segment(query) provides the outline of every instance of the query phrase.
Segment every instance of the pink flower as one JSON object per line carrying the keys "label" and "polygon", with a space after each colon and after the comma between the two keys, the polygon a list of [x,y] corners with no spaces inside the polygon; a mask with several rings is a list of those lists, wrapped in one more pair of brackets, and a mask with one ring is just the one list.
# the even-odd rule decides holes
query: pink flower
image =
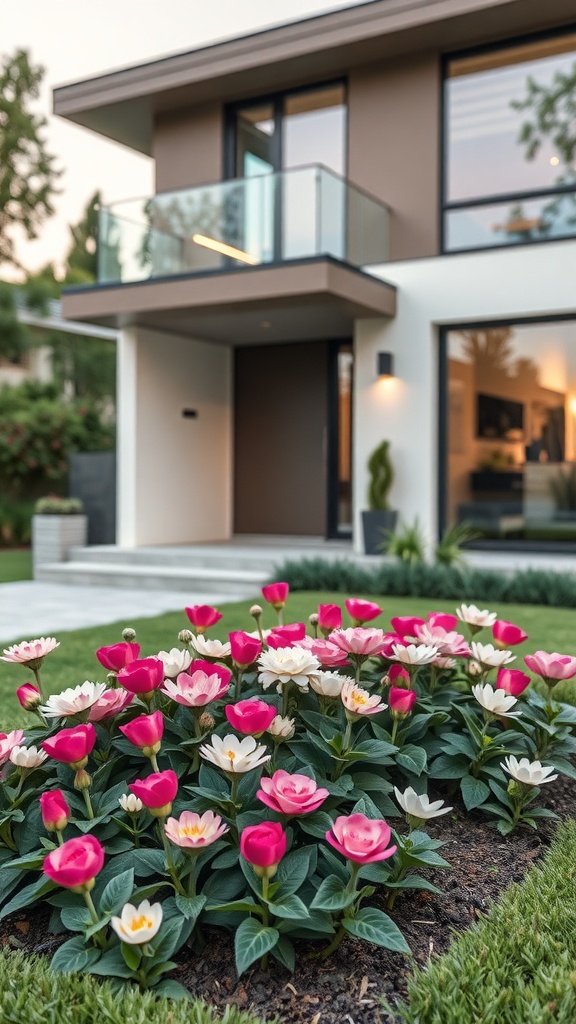
{"label": "pink flower", "polygon": [[191,677],[196,671],[201,671],[208,675],[217,675],[223,686],[229,684],[232,677],[232,673],[230,669],[222,665],[207,661],[203,659],[195,659],[186,671]]}
{"label": "pink flower", "polygon": [[70,808],[63,794],[60,790],[55,790],[42,793],[39,799],[43,824],[46,830],[50,832],[55,831],[61,831],[65,829],[68,823],[71,813]]}
{"label": "pink flower", "polygon": [[412,709],[417,698],[416,692],[410,689],[392,686],[388,693],[388,705],[393,717],[401,720],[411,713]]}
{"label": "pink flower", "polygon": [[408,636],[412,638],[416,636],[415,628],[425,625],[425,621],[421,618],[412,616],[403,616],[399,617],[395,617],[391,619],[391,624],[396,634],[403,638]]}
{"label": "pink flower", "polygon": [[257,736],[266,730],[277,714],[277,708],[253,697],[252,699],[244,700],[225,707],[225,714],[231,726],[242,734]]}
{"label": "pink flower", "polygon": [[107,689],[101,696],[92,706],[89,711],[89,722],[98,722],[116,716],[128,706],[132,701],[134,695],[120,687],[116,689]]}
{"label": "pink flower", "polygon": [[170,769],[162,772],[152,773],[142,780],[136,780],[128,786],[132,793],[141,800],[142,804],[148,808],[155,817],[164,817],[170,813],[172,802],[177,794],[178,786],[178,779],[175,772]]}
{"label": "pink flower", "polygon": [[430,625],[432,628],[439,627],[449,632],[455,630],[458,624],[459,619],[455,615],[439,612],[430,612],[427,617]]}
{"label": "pink flower", "polygon": [[104,850],[99,841],[93,835],[85,835],[80,837],[71,839],[53,851],[45,858],[43,866],[44,873],[53,881],[66,888],[79,889],[88,886],[103,867],[104,859]]}
{"label": "pink flower", "polygon": [[447,657],[470,657],[470,648],[464,637],[459,633],[455,631],[448,632],[443,628],[439,626],[434,626],[424,623],[423,626],[415,626],[415,635],[417,640],[424,644],[436,647],[440,656]]}
{"label": "pink flower", "polygon": [[17,689],[16,694],[20,704],[25,710],[34,710],[41,702],[41,696],[39,690],[32,683],[26,683]]}
{"label": "pink flower", "polygon": [[289,591],[289,585],[285,582],[276,582],[262,587],[262,593],[265,600],[273,606],[276,611],[280,610],[285,606]]}
{"label": "pink flower", "polygon": [[528,668],[536,674],[542,677],[544,680],[556,682],[560,680],[573,678],[576,674],[576,658],[570,656],[557,653],[549,653],[542,651],[538,651],[533,655],[529,655],[525,656],[524,660]]}
{"label": "pink flower", "polygon": [[353,621],[354,626],[361,626],[365,622],[370,621],[377,617],[381,614],[382,610],[378,604],[369,601],[353,598],[345,600],[345,606],[349,614]]}
{"label": "pink flower", "polygon": [[496,683],[496,689],[501,689],[512,696],[517,697],[524,692],[530,683],[530,677],[526,674],[519,670],[500,668],[497,674]]}
{"label": "pink flower", "polygon": [[[215,671],[208,672],[197,670],[191,675],[185,672],[178,675],[176,681],[166,680],[162,692],[178,703],[190,707],[201,707],[220,698],[228,691],[230,674],[227,680],[223,680],[220,674]],[[210,666],[211,669],[216,669],[216,666]]]}
{"label": "pink flower", "polygon": [[117,678],[119,684],[133,694],[145,694],[150,693],[161,686],[164,679],[164,666],[162,660],[157,657],[149,657],[142,659],[134,660],[118,673]]}
{"label": "pink flower", "polygon": [[384,860],[392,856],[396,851],[396,845],[389,846],[391,835],[391,829],[383,819],[372,820],[359,812],[348,816],[337,817],[333,824],[332,829],[326,833],[326,839],[334,848],[346,858],[360,864],[370,863]]}
{"label": "pink flower", "polygon": [[24,737],[24,732],[21,730],[16,730],[6,734],[0,732],[0,766],[4,764],[8,761],[12,749],[22,744]]}
{"label": "pink flower", "polygon": [[260,801],[277,813],[289,815],[313,814],[329,795],[329,791],[324,788],[319,788],[316,782],[305,775],[295,774],[290,774],[279,768],[271,778],[263,776],[260,782],[260,788],[256,794]]}
{"label": "pink flower", "polygon": [[160,749],[164,728],[164,720],[162,712],[158,710],[151,715],[144,714],[119,727],[120,730],[132,744],[141,749],[144,754],[149,757]]}
{"label": "pink flower", "polygon": [[266,638],[268,646],[276,649],[298,645],[301,640],[306,636],[306,628],[304,623],[294,623],[286,626],[279,626],[271,629]]}
{"label": "pink flower", "polygon": [[332,643],[330,639],[316,639],[312,637],[305,637],[303,641],[299,642],[297,646],[302,647],[310,651],[318,660],[323,667],[332,667],[346,665],[348,660],[346,653]]}
{"label": "pink flower", "polygon": [[100,648],[96,652],[96,657],[102,666],[109,671],[117,673],[133,662],[138,658],[140,651],[140,645],[135,643],[122,642],[117,644]]}
{"label": "pink flower", "polygon": [[253,637],[242,631],[229,633],[229,639],[231,647],[231,655],[233,663],[241,668],[245,668],[254,663],[262,652],[262,644],[259,638]]}
{"label": "pink flower", "polygon": [[408,671],[403,666],[398,663],[394,663],[388,668],[387,674],[391,682],[404,681],[409,684],[410,680],[410,676]]}
{"label": "pink flower", "polygon": [[408,646],[408,640],[406,636],[401,636],[395,633],[386,633],[384,635],[381,650],[381,655],[388,659],[392,659],[394,656],[394,648],[398,646]]}
{"label": "pink flower", "polygon": [[367,658],[380,653],[384,636],[382,629],[354,627],[345,630],[335,631],[330,635],[330,642],[348,654],[357,657]]}
{"label": "pink flower", "polygon": [[340,606],[333,604],[319,604],[318,609],[318,626],[323,633],[328,633],[335,629],[340,629],[342,626],[342,612]]}
{"label": "pink flower", "polygon": [[500,648],[505,648],[519,644],[525,641],[529,636],[519,627],[511,623],[504,620],[496,620],[492,627],[493,636],[496,646]]}
{"label": "pink flower", "polygon": [[27,665],[34,669],[40,666],[45,656],[51,652],[60,645],[54,638],[46,638],[42,637],[31,641],[26,641],[3,650],[3,656],[0,656],[0,660],[10,663]]}
{"label": "pink flower", "polygon": [[89,754],[93,751],[96,739],[96,733],[93,725],[89,723],[61,730],[41,743],[42,747],[48,755],[60,762],[69,764],[75,771],[85,767]]}
{"label": "pink flower", "polygon": [[269,878],[274,873],[279,862],[285,854],[287,846],[287,839],[280,823],[264,822],[257,825],[249,826],[242,831],[240,839],[240,851],[245,860],[256,869],[269,869],[274,867],[274,872],[267,872]]}
{"label": "pink flower", "polygon": [[187,811],[182,812],[179,819],[168,818],[164,827],[165,834],[171,842],[185,849],[194,850],[200,850],[215,842],[225,833],[229,830],[229,826],[222,822],[222,818],[208,809],[201,815],[195,812]]}
{"label": "pink flower", "polygon": [[371,694],[357,685],[354,680],[343,683],[340,695],[344,708],[353,715],[358,715],[362,716],[376,714],[384,710],[387,705],[382,702],[378,694]]}
{"label": "pink flower", "polygon": [[207,605],[197,605],[190,607],[186,607],[185,612],[189,620],[198,632],[202,632],[214,625],[222,618],[222,614],[215,608]]}

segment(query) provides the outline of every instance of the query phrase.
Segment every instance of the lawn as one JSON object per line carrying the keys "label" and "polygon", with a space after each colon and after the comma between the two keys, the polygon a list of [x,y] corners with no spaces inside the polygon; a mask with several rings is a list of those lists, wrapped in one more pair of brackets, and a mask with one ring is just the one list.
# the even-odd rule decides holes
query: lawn
{"label": "lawn", "polygon": [[[42,671],[43,681],[47,691],[56,693],[87,680],[104,681],[105,673],[93,655],[98,647],[119,642],[124,626],[134,627],[144,657],[178,645],[178,631],[190,625],[183,610],[150,618],[131,620],[59,634],[61,645],[46,661]],[[521,625],[530,636],[516,659],[521,664],[523,655],[540,649],[572,654],[576,651],[574,631],[575,610],[523,605],[498,605],[495,609],[500,617]],[[29,724],[29,718],[20,708],[14,697],[15,689],[31,676],[20,667],[0,663],[0,728],[5,730]],[[320,592],[296,592],[290,594],[286,612],[286,621],[307,621],[308,616],[321,603],[343,604],[343,594]],[[254,621],[249,614],[250,600],[222,605],[223,619],[209,632],[210,636],[226,639],[229,631],[254,628]],[[385,613],[373,623],[387,628],[392,615],[423,615],[436,607],[430,599],[392,597],[379,600]],[[575,688],[573,683],[561,683],[556,690],[558,699],[566,699]],[[263,620],[264,626],[273,626],[275,614],[265,606]],[[33,637],[23,635],[0,641],[1,646]],[[441,610],[452,611],[453,607],[445,601]],[[486,634],[485,643],[491,638]],[[183,606],[187,601],[183,594]]]}
{"label": "lawn", "polygon": [[8,550],[0,550],[0,583],[32,579],[32,556],[31,549],[12,549]]}

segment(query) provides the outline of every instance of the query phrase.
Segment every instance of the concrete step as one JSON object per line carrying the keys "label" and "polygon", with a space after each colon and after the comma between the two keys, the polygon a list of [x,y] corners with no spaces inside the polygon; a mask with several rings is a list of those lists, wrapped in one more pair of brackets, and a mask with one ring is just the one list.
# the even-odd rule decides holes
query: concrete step
{"label": "concrete step", "polygon": [[268,575],[284,558],[268,554],[263,555],[256,551],[239,551],[224,547],[207,550],[202,547],[165,548],[161,547],[131,548],[122,548],[110,546],[91,546],[70,548],[68,562],[98,565],[103,564],[114,565],[128,569],[141,566],[151,567],[155,570],[175,569],[192,570],[199,568],[216,568],[222,566],[240,572],[247,570]]}
{"label": "concrete step", "polygon": [[258,597],[261,587],[269,577],[269,573],[258,570],[239,570],[223,567],[206,567],[168,566],[160,567],[136,564],[128,565],[104,562],[69,561],[65,563],[47,564],[37,568],[36,579],[42,582],[63,583],[87,586],[111,586],[125,588],[137,588],[171,591],[181,591],[192,595],[196,592],[224,594],[239,598]]}

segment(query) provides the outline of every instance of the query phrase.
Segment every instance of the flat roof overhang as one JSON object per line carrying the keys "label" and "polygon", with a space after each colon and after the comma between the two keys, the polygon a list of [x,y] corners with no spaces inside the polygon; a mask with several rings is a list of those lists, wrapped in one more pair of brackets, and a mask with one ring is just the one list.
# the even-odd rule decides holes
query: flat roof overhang
{"label": "flat roof overhang", "polygon": [[152,155],[153,120],[159,114],[213,101],[223,102],[323,80],[346,73],[352,68],[401,57],[412,52],[431,51],[446,52],[575,22],[575,0],[462,0],[373,0],[361,4],[213,44],[56,88],[53,93],[55,113],[145,154]]}
{"label": "flat roof overhang", "polygon": [[65,317],[99,324],[119,329],[135,325],[229,345],[238,345],[352,336],[355,320],[361,318],[394,317],[396,310],[396,288],[388,283],[329,257],[292,261],[283,265],[248,267],[228,272],[213,272],[137,282],[77,288],[63,292],[62,309]]}

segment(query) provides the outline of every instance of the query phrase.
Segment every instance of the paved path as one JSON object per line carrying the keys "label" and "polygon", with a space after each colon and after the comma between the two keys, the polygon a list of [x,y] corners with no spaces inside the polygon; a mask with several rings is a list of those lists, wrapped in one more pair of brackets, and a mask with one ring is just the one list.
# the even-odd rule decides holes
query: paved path
{"label": "paved path", "polygon": [[183,609],[185,605],[198,604],[219,605],[234,598],[222,595],[145,590],[102,587],[75,586],[27,581],[0,584],[0,642],[30,639],[69,630],[121,621],[129,626],[132,619],[155,616],[164,612]]}

